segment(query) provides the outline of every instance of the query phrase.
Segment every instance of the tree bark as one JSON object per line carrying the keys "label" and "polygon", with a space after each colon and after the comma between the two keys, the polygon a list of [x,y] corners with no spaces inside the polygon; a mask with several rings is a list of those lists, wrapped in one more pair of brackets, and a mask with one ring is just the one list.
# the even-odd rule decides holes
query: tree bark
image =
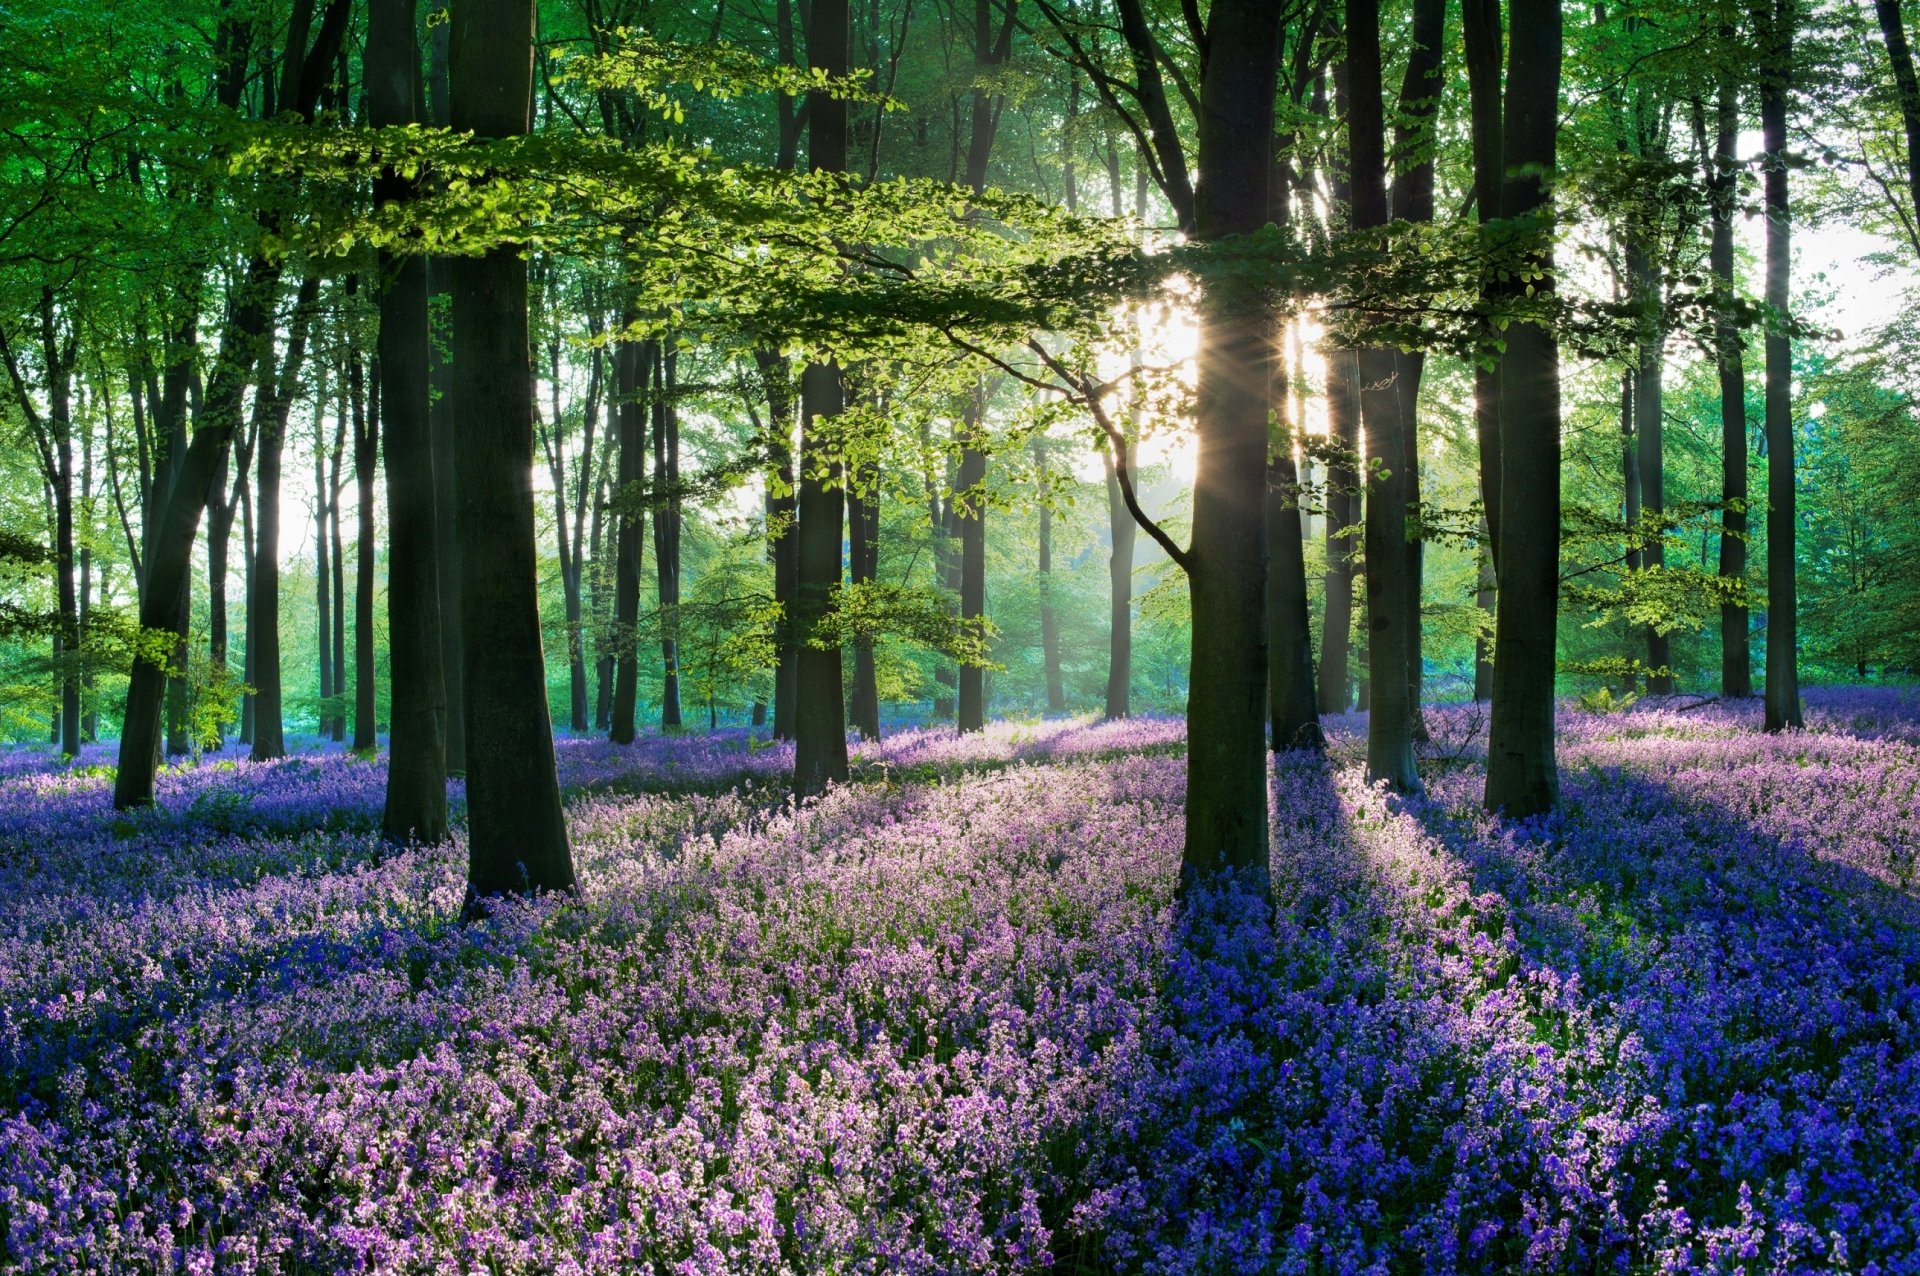
{"label": "tree bark", "polygon": [[[981,622],[985,615],[985,486],[987,463],[985,423],[986,390],[976,383],[969,412],[962,413],[957,525],[960,541],[959,581],[960,613],[963,622]],[[965,182],[976,194],[982,192],[1004,99],[988,92],[981,80],[1007,59],[1018,6],[1012,0],[975,0],[973,47],[976,82],[972,94],[970,127]],[[957,670],[957,727],[962,733],[983,730],[986,707],[985,668],[968,663]],[[994,8],[1004,3],[1004,18],[997,32],[994,26]]]}
{"label": "tree bark", "polygon": [[[1355,557],[1355,539],[1349,530],[1359,521],[1358,475],[1352,463],[1341,458],[1327,466],[1327,492],[1325,597],[1318,689],[1320,712],[1332,714],[1346,713],[1350,703]],[[1330,440],[1339,450],[1342,458],[1357,456],[1360,430],[1358,364],[1354,351],[1332,348],[1326,350],[1327,404]]]}
{"label": "tree bark", "polygon": [[[381,253],[378,276],[382,281],[377,365],[387,487],[390,744],[382,830],[389,842],[437,845],[447,838],[445,731],[447,715],[443,668],[432,411],[428,262],[422,255]],[[415,0],[370,0],[366,76],[371,123],[377,128],[418,122],[423,114]],[[391,170],[383,170],[374,186],[375,199],[384,205],[413,198],[413,184]]]}
{"label": "tree bark", "polygon": [[1047,709],[1050,714],[1064,714],[1066,706],[1062,669],[1058,618],[1053,599],[1052,552],[1052,511],[1048,480],[1048,466],[1045,442],[1037,436],[1033,442],[1033,455],[1043,497],[1039,512],[1037,563],[1043,671]]}
{"label": "tree bark", "polygon": [[[577,890],[556,773],[540,626],[531,467],[533,382],[529,340],[526,266],[517,247],[506,245],[452,263],[455,378],[454,411],[462,435],[457,455],[456,509],[461,558],[467,765],[469,865],[466,916],[483,914],[487,900],[505,893]],[[452,127],[485,138],[521,135],[528,131],[535,14],[532,0],[454,0],[450,51]]]}
{"label": "tree bark", "polygon": [[[801,795],[816,794],[848,777],[841,650],[815,645],[815,629],[827,615],[843,576],[841,555],[844,512],[844,484],[826,470],[830,458],[820,456],[821,421],[841,412],[844,395],[838,366],[829,362],[812,362],[803,373],[800,447],[796,466],[799,477],[796,505],[797,565],[795,616],[797,643],[794,789]],[[849,17],[847,0],[814,0],[807,40],[810,68],[831,76],[845,75],[849,64]],[[847,103],[817,92],[809,98],[809,165],[812,172],[843,173],[847,157]]]}
{"label": "tree bark", "polygon": [[796,487],[792,452],[793,396],[787,361],[776,349],[760,348],[754,353],[768,410],[767,439],[769,474],[764,504],[768,543],[767,551],[773,566],[774,599],[779,613],[773,628],[775,663],[773,706],[773,736],[781,740],[793,740],[798,650],[794,637],[794,612],[797,577],[797,539],[794,526]]}
{"label": "tree bark", "polygon": [[[1728,583],[1744,581],[1747,568],[1748,439],[1745,397],[1744,345],[1733,314],[1733,278],[1735,266],[1734,220],[1737,191],[1738,90],[1730,74],[1723,74],[1719,88],[1709,190],[1711,225],[1710,269],[1713,276],[1716,357],[1719,382],[1722,435],[1722,533],[1719,546],[1718,573]],[[1721,604],[1721,697],[1746,698],[1753,696],[1748,607],[1730,600]]]}
{"label": "tree bark", "polygon": [[[1403,409],[1398,362],[1392,350],[1372,346],[1357,352],[1368,459],[1378,458],[1366,488],[1365,537],[1369,678],[1371,698],[1367,748],[1368,778],[1404,793],[1419,790],[1408,672],[1412,656],[1409,620],[1413,614],[1407,530],[1411,489],[1406,434],[1412,422]],[[1387,225],[1388,208],[1378,0],[1347,0],[1347,73],[1350,91],[1349,138],[1354,228],[1361,230]]]}
{"label": "tree bark", "polygon": [[[1396,114],[1391,195],[1392,215],[1398,222],[1427,223],[1433,220],[1435,177],[1433,128],[1440,101],[1447,0],[1416,0],[1412,12],[1411,41]],[[1394,382],[1403,483],[1401,489],[1409,516],[1418,512],[1421,497],[1418,401],[1425,368],[1425,352],[1416,350],[1393,353]],[[1424,682],[1423,629],[1424,529],[1415,528],[1406,545],[1405,631],[1407,638],[1407,710],[1412,738],[1422,742],[1429,737],[1421,708]]]}
{"label": "tree bark", "polygon": [[[959,599],[961,621],[979,623],[985,616],[985,587],[986,453],[983,446],[985,403],[985,386],[976,382],[968,409],[963,412],[960,425],[962,450],[955,488],[955,521],[959,537]],[[958,667],[956,725],[962,733],[983,731],[985,720],[985,670],[977,663],[967,663]]]}
{"label": "tree bark", "polygon": [[[374,609],[375,575],[375,479],[379,460],[381,404],[377,393],[368,398],[364,413],[356,413],[354,447],[356,491],[356,560],[354,622],[354,716],[351,747],[357,751],[372,751],[377,745]],[[376,354],[372,371],[376,388],[383,373]]]}
{"label": "tree bark", "polygon": [[[839,368],[833,364],[814,363],[807,366],[802,379],[802,426],[797,510],[798,570],[796,597],[797,678],[795,791],[803,795],[820,794],[830,783],[845,783],[848,773],[841,649],[816,646],[816,629],[829,613],[841,581],[844,486],[837,476],[818,474],[819,462],[813,457],[821,420],[839,414],[843,402]],[[836,0],[815,0],[816,24],[836,7]],[[820,113],[813,115],[815,155],[819,154]]]}
{"label": "tree bark", "polygon": [[345,646],[345,620],[347,605],[344,577],[344,558],[341,519],[342,467],[347,445],[346,432],[350,420],[357,431],[365,414],[364,366],[358,351],[353,349],[348,356],[348,412],[342,414],[338,422],[329,468],[327,493],[328,535],[330,539],[333,607],[331,617],[331,661],[334,677],[333,707],[328,732],[333,742],[343,742],[346,734],[347,666]]}
{"label": "tree bark", "polygon": [[679,730],[683,725],[679,688],[678,609],[680,602],[680,522],[678,409],[675,400],[677,385],[677,352],[665,341],[656,368],[656,396],[654,402],[654,447],[656,486],[660,489],[661,501],[654,518],[657,590],[660,613],[662,668],[661,726],[666,730]]}
{"label": "tree bark", "polygon": [[1289,438],[1276,441],[1267,479],[1267,531],[1269,566],[1267,598],[1270,656],[1268,699],[1271,749],[1276,752],[1303,748],[1316,750],[1323,747],[1316,696],[1299,493],[1301,488]]}
{"label": "tree bark", "polygon": [[[863,466],[848,490],[847,502],[850,578],[855,585],[871,585],[877,578],[879,550],[879,476],[877,463]],[[863,634],[855,637],[853,657],[854,683],[851,695],[851,715],[854,726],[864,741],[877,742],[881,739],[877,677],[873,638]]]}
{"label": "tree bark", "polygon": [[[1271,299],[1244,281],[1209,279],[1201,296],[1195,420],[1199,446],[1192,504],[1192,539],[1188,557],[1192,620],[1183,886],[1232,870],[1265,886],[1268,874],[1268,834],[1265,690],[1268,670],[1266,620],[1268,415],[1272,350]],[[1197,159],[1202,179],[1195,198],[1195,237],[1207,244],[1254,232],[1267,220],[1281,25],[1280,7],[1263,0],[1215,0],[1207,26],[1209,57],[1201,92]]]}
{"label": "tree bark", "polygon": [[1772,0],[1772,14],[1761,23],[1760,103],[1763,135],[1764,205],[1766,220],[1766,300],[1770,313],[1765,342],[1765,431],[1767,442],[1767,568],[1768,582],[1765,727],[1771,733],[1803,726],[1797,660],[1797,605],[1795,449],[1791,399],[1791,337],[1788,329],[1790,300],[1791,222],[1787,160],[1787,101],[1792,75],[1794,0]]}
{"label": "tree bark", "polygon": [[[1136,528],[1118,480],[1114,459],[1109,450],[1103,450],[1107,487],[1110,541],[1109,566],[1110,607],[1108,672],[1102,716],[1110,720],[1130,717],[1130,695],[1132,679],[1132,589]],[[1134,450],[1130,445],[1123,461],[1133,473]]]}
{"label": "tree bark", "polygon": [[[1663,312],[1665,283],[1651,243],[1637,235],[1627,246],[1628,275],[1639,313],[1638,362],[1633,373],[1635,468],[1637,472],[1642,517],[1658,520],[1664,514],[1664,365],[1663,350],[1666,334]],[[1650,624],[1645,634],[1648,667],[1647,688],[1654,695],[1672,695],[1674,688],[1669,635]],[[1645,541],[1641,549],[1641,570],[1655,573],[1664,569],[1664,534]]]}
{"label": "tree bark", "polygon": [[[457,425],[453,412],[453,378],[456,370],[451,360],[451,258],[429,257],[426,262],[429,297],[429,416],[434,487],[434,542],[439,594],[441,666],[445,699],[445,769],[449,775],[463,775],[466,770],[466,728],[461,614],[461,549],[456,530]],[[429,27],[427,93],[430,123],[450,128],[449,54],[451,23],[441,22]]]}
{"label": "tree bark", "polygon": [[619,452],[616,494],[618,501],[613,631],[615,677],[611,713],[610,740],[622,744],[632,743],[637,734],[637,632],[645,512],[639,498],[645,472],[646,425],[644,391],[650,383],[655,344],[623,342],[616,349],[616,375],[619,380]]}
{"label": "tree bark", "polygon": [[[254,485],[256,526],[249,614],[249,645],[256,690],[251,760],[264,761],[285,756],[279,617],[279,581],[280,479],[284,440],[319,289],[319,276],[309,273],[300,285],[287,355],[282,364],[278,387],[264,380],[255,398],[256,472]],[[325,402],[324,382],[315,403]]]}
{"label": "tree bark", "polygon": [[[1560,396],[1558,346],[1552,332],[1536,323],[1512,323],[1501,371],[1502,403],[1500,425],[1501,492],[1493,702],[1484,804],[1516,818],[1550,811],[1559,802],[1554,727],[1560,528]],[[1508,217],[1537,219],[1535,248],[1536,290],[1552,289],[1551,203],[1543,177],[1555,171],[1562,44],[1561,0],[1512,0],[1512,32],[1502,145],[1502,212]]]}

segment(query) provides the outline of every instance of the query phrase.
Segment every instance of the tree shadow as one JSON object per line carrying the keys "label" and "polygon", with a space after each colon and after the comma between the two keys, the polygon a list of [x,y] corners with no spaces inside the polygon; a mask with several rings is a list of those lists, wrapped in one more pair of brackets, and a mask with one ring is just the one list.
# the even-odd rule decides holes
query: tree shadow
{"label": "tree shadow", "polygon": [[[1573,994],[1569,1017],[1537,1025],[1557,1050],[1583,1055],[1583,1090],[1612,1123],[1590,1147],[1609,1163],[1620,1217],[1673,1250],[1727,1243],[1781,1261],[1831,1258],[1831,1234],[1848,1237],[1851,1262],[1913,1256],[1910,1222],[1920,1205],[1914,1148],[1920,1147],[1920,905],[1873,874],[1772,834],[1702,793],[1626,767],[1575,768],[1565,774],[1562,815],[1517,824],[1482,816],[1468,803],[1409,803],[1407,808],[1467,872],[1475,895],[1499,901],[1523,969],[1554,980]],[[1789,776],[1780,800],[1792,801]]]}
{"label": "tree shadow", "polygon": [[1579,1106],[1569,1077],[1544,1064],[1532,1038],[1511,1028],[1553,992],[1522,978],[1499,929],[1441,853],[1381,846],[1406,829],[1400,802],[1362,785],[1354,773],[1307,752],[1275,759],[1271,897],[1238,882],[1188,894],[1167,920],[1162,1012],[1092,1142],[1097,1151],[1074,1169],[1081,1185],[1063,1213],[1092,1246],[1084,1270],[1130,1270],[1149,1258],[1161,1269],[1258,1272],[1292,1270],[1499,1270],[1596,1262],[1611,1244],[1591,1187],[1565,1164]]}

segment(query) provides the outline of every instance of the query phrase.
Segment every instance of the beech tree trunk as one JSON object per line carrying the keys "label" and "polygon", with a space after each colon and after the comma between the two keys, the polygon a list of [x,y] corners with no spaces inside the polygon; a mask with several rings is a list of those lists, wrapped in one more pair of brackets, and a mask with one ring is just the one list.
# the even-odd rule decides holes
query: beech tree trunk
{"label": "beech tree trunk", "polygon": [[[435,473],[431,414],[428,262],[418,254],[380,256],[378,372],[387,488],[390,699],[389,760],[382,827],[387,840],[437,845],[447,836],[445,729],[447,714],[443,671]],[[366,76],[371,124],[380,127],[418,122],[423,114],[415,0],[370,0]],[[406,201],[414,194],[411,183],[388,169],[375,180],[375,198],[382,204]]]}
{"label": "beech tree trunk", "polygon": [[[839,414],[844,403],[839,368],[833,363],[813,362],[807,366],[802,378],[802,411],[796,508],[797,566],[795,609],[797,652],[794,789],[801,795],[812,795],[849,778],[841,650],[815,645],[815,629],[827,615],[842,578],[844,484],[818,471],[819,419]],[[846,75],[849,63],[849,17],[847,0],[814,0],[808,34],[809,67],[830,76]],[[809,166],[813,172],[843,173],[847,157],[847,110],[845,101],[817,92],[809,98]]]}
{"label": "beech tree trunk", "polygon": [[[1411,659],[1410,556],[1407,547],[1410,482],[1405,434],[1412,422],[1403,410],[1395,354],[1377,346],[1357,352],[1368,458],[1379,458],[1366,487],[1365,537],[1369,681],[1371,695],[1367,750],[1368,778],[1405,793],[1418,790],[1408,672]],[[1355,229],[1365,229],[1387,225],[1386,163],[1378,0],[1347,0],[1347,71],[1350,92],[1349,151]]]}
{"label": "beech tree trunk", "polygon": [[792,452],[793,396],[787,361],[777,350],[762,348],[754,352],[769,414],[766,427],[769,475],[764,501],[768,554],[773,566],[774,600],[780,613],[773,626],[775,665],[773,704],[773,734],[776,739],[793,740],[798,650],[793,633],[798,543],[794,526],[796,491]]}
{"label": "beech tree trunk", "polygon": [[[1626,250],[1628,274],[1640,315],[1637,365],[1633,373],[1634,437],[1641,517],[1657,519],[1664,513],[1664,363],[1663,352],[1666,330],[1662,314],[1665,286],[1662,271],[1653,254],[1656,247],[1637,237]],[[1674,690],[1669,635],[1650,625],[1645,634],[1648,667],[1647,690],[1654,695],[1671,695]],[[1659,571],[1664,569],[1664,535],[1647,539],[1639,557],[1642,571]]]}
{"label": "beech tree trunk", "polygon": [[[1734,231],[1737,191],[1738,90],[1730,74],[1723,74],[1719,87],[1709,192],[1711,224],[1710,269],[1714,279],[1715,351],[1718,368],[1722,435],[1722,527],[1717,572],[1727,582],[1743,581],[1747,570],[1748,439],[1745,397],[1744,344],[1733,315]],[[1721,697],[1746,698],[1753,696],[1748,607],[1730,600],[1721,604]]]}
{"label": "beech tree trunk", "polygon": [[1787,158],[1787,99],[1792,75],[1794,0],[1773,0],[1772,12],[1761,28],[1760,103],[1763,135],[1764,205],[1766,220],[1766,301],[1772,312],[1765,340],[1765,431],[1767,443],[1767,571],[1768,581],[1765,728],[1772,733],[1803,726],[1798,680],[1795,453],[1791,398],[1791,338],[1786,325],[1790,302],[1791,220]]}
{"label": "beech tree trunk", "polygon": [[616,542],[613,636],[615,671],[610,737],[616,743],[632,743],[637,733],[637,633],[645,512],[638,499],[645,472],[646,429],[644,391],[650,383],[655,350],[653,342],[623,342],[616,349],[616,374],[620,388],[618,411],[619,460],[615,494],[620,504]]}
{"label": "beech tree trunk", "polygon": [[[1318,684],[1319,708],[1322,713],[1345,713],[1350,705],[1353,611],[1356,543],[1349,529],[1359,521],[1358,473],[1352,463],[1341,458],[1327,467],[1327,477],[1323,630]],[[1358,361],[1355,352],[1331,347],[1326,351],[1327,403],[1330,440],[1339,450],[1342,458],[1356,456],[1360,439]]]}
{"label": "beech tree trunk", "polygon": [[[1500,478],[1495,655],[1485,806],[1517,818],[1539,814],[1557,806],[1559,792],[1554,736],[1560,529],[1560,393],[1558,347],[1551,330],[1534,323],[1516,322],[1508,330],[1508,347],[1501,367]],[[1555,172],[1562,42],[1561,0],[1512,0],[1512,36],[1502,134],[1502,212],[1508,217],[1537,219],[1539,237],[1534,248],[1537,290],[1552,289],[1552,209],[1543,176]]]}
{"label": "beech tree trunk", "polygon": [[677,612],[680,602],[680,524],[678,408],[674,400],[677,387],[677,352],[665,341],[655,369],[654,444],[656,486],[660,488],[662,501],[655,515],[654,526],[658,599],[660,610],[663,687],[662,691],[661,728],[675,731],[683,726],[680,698]]}
{"label": "beech tree trunk", "polygon": [[[1268,670],[1266,622],[1268,413],[1272,350],[1271,300],[1243,283],[1216,277],[1200,297],[1195,421],[1199,447],[1192,503],[1192,539],[1188,557],[1192,620],[1183,886],[1232,870],[1265,886],[1268,874],[1268,834],[1265,690]],[[1207,26],[1209,57],[1201,92],[1197,160],[1202,179],[1194,201],[1196,238],[1205,243],[1254,232],[1267,220],[1281,22],[1281,7],[1264,0],[1214,0]]]}
{"label": "beech tree trunk", "polygon": [[[1052,509],[1049,498],[1042,501],[1039,511],[1037,562],[1044,686],[1048,713],[1064,714],[1066,706],[1061,660],[1059,623],[1052,595]],[[1033,442],[1033,456],[1043,495],[1048,490],[1048,462],[1045,442],[1037,436]]]}
{"label": "beech tree trunk", "polygon": [[[375,479],[379,458],[381,405],[377,394],[368,399],[364,413],[356,414],[354,446],[356,493],[356,562],[354,616],[354,712],[352,747],[356,750],[373,750],[377,744],[374,608],[375,576]],[[372,371],[377,386],[382,372],[376,354]]]}
{"label": "beech tree trunk", "polygon": [[[959,603],[962,622],[977,622],[985,616],[985,584],[986,452],[981,444],[984,431],[985,387],[976,383],[970,405],[961,418],[962,448],[954,495],[956,524],[959,535]],[[976,663],[961,664],[957,672],[957,728],[964,733],[981,731],[985,721],[985,669]]]}
{"label": "beech tree trunk", "polygon": [[[280,477],[285,435],[318,295],[319,277],[311,273],[302,280],[287,354],[283,363],[278,388],[264,380],[256,397],[255,539],[249,614],[249,655],[255,681],[253,736],[250,757],[255,762],[285,757],[279,615],[279,585]],[[315,404],[325,402],[324,379]]]}
{"label": "beech tree trunk", "polygon": [[1304,535],[1300,517],[1300,481],[1288,439],[1277,441],[1268,474],[1267,519],[1269,574],[1267,597],[1270,656],[1268,699],[1271,750],[1278,752],[1300,748],[1319,749],[1324,743],[1318,719],[1304,553]]}
{"label": "beech tree trunk", "polygon": [[[467,729],[468,848],[467,917],[483,914],[488,899],[507,893],[577,890],[556,773],[540,626],[531,467],[533,459],[533,393],[526,264],[512,244],[452,262],[455,387],[453,409],[460,426],[456,486]],[[452,128],[486,138],[521,135],[528,130],[535,16],[533,0],[454,0],[450,54]]]}
{"label": "beech tree trunk", "polygon": [[[1108,670],[1102,715],[1109,720],[1130,717],[1130,696],[1132,677],[1132,587],[1136,526],[1124,498],[1110,451],[1103,450],[1107,489],[1110,539],[1109,568],[1110,601]],[[1134,449],[1130,445],[1124,458],[1130,472],[1134,471]]]}
{"label": "beech tree trunk", "polygon": [[[449,775],[464,775],[466,768],[466,730],[462,628],[460,547],[456,525],[456,458],[459,442],[453,409],[450,312],[451,258],[431,257],[426,260],[429,297],[429,416],[434,487],[434,539],[439,595],[441,665],[445,702],[444,766]],[[449,70],[451,23],[441,22],[429,27],[427,90],[430,122],[438,127],[451,126]],[[436,334],[434,315],[447,316],[439,321]]]}
{"label": "beech tree trunk", "polygon": [[[977,384],[970,410],[962,414],[956,524],[960,540],[959,565],[960,614],[963,621],[978,622],[985,616],[985,484],[987,464],[985,428],[986,390]],[[983,191],[1004,98],[990,93],[981,81],[1007,59],[1017,14],[1016,0],[975,0],[973,43],[976,82],[972,92],[969,142],[965,172],[965,183],[976,193]],[[962,733],[983,730],[986,708],[985,669],[968,663],[957,670],[957,727]]]}
{"label": "beech tree trunk", "polygon": [[[855,585],[871,585],[877,578],[879,550],[879,474],[877,465],[871,464],[862,467],[848,491],[847,504],[850,578]],[[850,705],[853,724],[864,741],[877,742],[881,739],[877,677],[873,638],[864,635],[855,637],[853,658],[854,680]]]}

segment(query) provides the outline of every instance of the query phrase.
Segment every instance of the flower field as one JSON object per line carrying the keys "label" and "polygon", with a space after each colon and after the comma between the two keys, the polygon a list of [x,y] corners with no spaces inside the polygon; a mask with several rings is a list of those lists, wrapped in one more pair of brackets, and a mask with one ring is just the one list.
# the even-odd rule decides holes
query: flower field
{"label": "flower field", "polygon": [[1810,693],[1807,733],[1761,736],[1756,706],[1561,714],[1565,814],[1515,827],[1478,811],[1483,729],[1472,707],[1430,710],[1424,798],[1393,801],[1363,784],[1356,720],[1336,720],[1330,756],[1275,765],[1272,903],[1230,886],[1176,905],[1184,763],[1178,722],[1000,724],[970,739],[923,729],[860,750],[854,784],[797,809],[781,793],[790,753],[737,734],[559,745],[584,901],[507,905],[485,925],[457,927],[465,851],[384,848],[379,764],[334,751],[168,772],[157,811],[118,818],[99,757],[64,772],[25,750],[0,759],[0,1271],[411,1272],[1920,1272],[1920,698],[1865,690]]}

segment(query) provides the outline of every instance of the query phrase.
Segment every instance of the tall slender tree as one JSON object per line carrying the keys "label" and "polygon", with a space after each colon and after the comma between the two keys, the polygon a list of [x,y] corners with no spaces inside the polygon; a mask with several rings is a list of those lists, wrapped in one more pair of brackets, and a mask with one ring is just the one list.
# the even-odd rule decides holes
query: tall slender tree
{"label": "tall slender tree", "polygon": [[[421,255],[385,253],[380,261],[378,361],[388,519],[388,623],[390,654],[390,746],[382,829],[389,841],[438,844],[447,837],[446,710],[441,629],[435,466],[432,431],[428,263]],[[421,65],[416,32],[417,0],[370,0],[365,74],[371,123],[376,127],[405,126],[423,120]],[[390,168],[376,178],[374,197],[382,204],[406,203],[415,193],[412,182]]]}
{"label": "tall slender tree", "polygon": [[[841,651],[815,638],[841,583],[845,484],[834,471],[838,464],[823,447],[829,421],[843,410],[842,376],[836,362],[815,360],[803,372],[800,446],[796,464],[798,482],[796,505],[797,567],[795,618],[797,644],[794,788],[801,794],[814,794],[848,778],[848,765]],[[809,168],[816,173],[843,173],[848,159],[846,100],[818,91],[809,97]],[[846,75],[849,63],[849,16],[847,0],[814,0],[807,42],[810,68],[833,78]]]}
{"label": "tall slender tree", "polygon": [[[531,466],[533,458],[533,388],[526,264],[517,245],[503,244],[481,256],[456,259],[451,269],[455,377],[452,408],[462,436],[457,455],[456,508],[459,539],[467,746],[469,868],[466,913],[480,915],[490,898],[513,892],[576,890],[557,777],[540,629]],[[522,135],[529,129],[535,16],[533,0],[454,0],[450,52],[452,128],[484,139]]]}
{"label": "tall slender tree", "polygon": [[1763,201],[1766,225],[1766,302],[1770,312],[1765,339],[1764,428],[1767,445],[1767,624],[1765,728],[1772,733],[1803,726],[1799,689],[1796,531],[1795,442],[1791,404],[1792,350],[1790,330],[1791,210],[1789,184],[1788,101],[1792,86],[1797,0],[1758,0],[1754,7],[1755,32],[1759,49],[1759,94],[1763,141]]}
{"label": "tall slender tree", "polygon": [[[1739,109],[1738,90],[1729,68],[1719,71],[1712,145],[1708,156],[1703,122],[1700,141],[1703,165],[1707,168],[1711,238],[1709,266],[1713,278],[1714,352],[1718,373],[1722,443],[1722,522],[1717,572],[1728,585],[1743,584],[1747,568],[1748,436],[1744,342],[1735,322],[1733,299],[1735,256],[1734,221],[1737,205]],[[1721,607],[1721,693],[1724,698],[1748,698],[1753,694],[1748,609],[1738,596],[1730,595]]]}
{"label": "tall slender tree", "polygon": [[[1268,411],[1272,352],[1271,297],[1228,274],[1206,279],[1201,297],[1195,421],[1199,447],[1192,507],[1192,537],[1186,560],[1192,603],[1188,765],[1183,882],[1231,869],[1265,882],[1269,871],[1265,740]],[[1196,156],[1201,178],[1194,200],[1194,229],[1200,242],[1215,243],[1255,232],[1267,221],[1281,28],[1281,8],[1267,0],[1215,0],[1206,24],[1206,69],[1200,91]]]}
{"label": "tall slender tree", "polygon": [[[1499,514],[1494,539],[1498,588],[1490,738],[1484,805],[1522,818],[1557,806],[1559,791],[1554,742],[1554,694],[1559,586],[1561,414],[1558,345],[1551,330],[1525,318],[1510,325],[1499,377]],[[1551,177],[1556,171],[1563,36],[1560,0],[1511,0],[1511,31],[1500,135],[1501,211],[1530,236],[1526,270],[1537,293],[1550,294],[1553,288]]]}
{"label": "tall slender tree", "polygon": [[[1379,458],[1366,486],[1365,539],[1370,706],[1367,752],[1368,778],[1404,792],[1419,789],[1408,672],[1412,659],[1411,557],[1407,547],[1411,494],[1411,447],[1406,435],[1414,422],[1403,401],[1400,361],[1390,349],[1369,346],[1357,354],[1368,459]],[[1379,0],[1348,0],[1346,11],[1347,74],[1349,90],[1348,146],[1354,229],[1365,230],[1386,226],[1388,213]]]}

